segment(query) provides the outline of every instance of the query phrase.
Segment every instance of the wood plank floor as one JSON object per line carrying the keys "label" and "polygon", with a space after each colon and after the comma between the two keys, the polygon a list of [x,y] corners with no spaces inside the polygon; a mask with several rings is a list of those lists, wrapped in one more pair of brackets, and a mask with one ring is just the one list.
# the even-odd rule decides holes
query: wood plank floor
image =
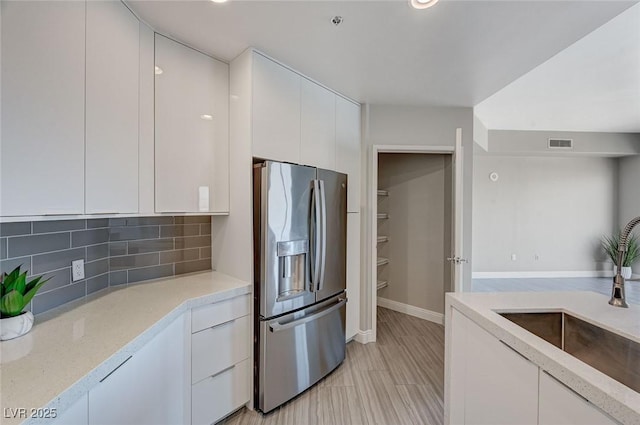
{"label": "wood plank floor", "polygon": [[379,307],[377,311],[378,342],[364,345],[354,342],[348,343],[346,359],[335,371],[318,384],[291,401],[267,415],[243,409],[220,423],[226,425],[360,425],[437,425],[443,423],[444,349],[444,326]]}

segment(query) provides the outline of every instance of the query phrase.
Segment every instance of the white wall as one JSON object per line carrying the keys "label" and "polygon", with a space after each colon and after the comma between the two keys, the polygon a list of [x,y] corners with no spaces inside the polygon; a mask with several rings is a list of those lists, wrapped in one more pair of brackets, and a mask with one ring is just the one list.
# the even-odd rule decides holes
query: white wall
{"label": "white wall", "polygon": [[[464,228],[464,256],[471,260],[472,220],[473,138],[473,108],[453,107],[424,107],[385,105],[366,105],[363,109],[363,150],[362,154],[364,179],[363,180],[363,199],[364,205],[362,217],[363,223],[363,262],[362,277],[363,286],[361,292],[361,329],[365,330],[372,329],[371,314],[372,287],[370,245],[371,247],[371,211],[369,207],[369,189],[372,178],[372,145],[455,146],[455,136],[456,128],[462,128],[464,156],[464,210],[463,214]],[[470,288],[471,268],[470,263],[465,266],[464,274],[465,278],[464,285],[465,289]]]}
{"label": "white wall", "polygon": [[[563,272],[611,270],[611,266],[603,264],[605,257],[600,248],[601,237],[612,232],[617,222],[617,160],[605,158],[566,157],[560,158],[550,157],[476,156],[474,165],[473,212],[473,272]],[[488,178],[491,172],[497,172],[500,178],[494,183]],[[512,261],[511,254],[516,254],[517,261]]]}
{"label": "white wall", "polygon": [[[620,206],[618,220],[619,227],[623,227],[632,219],[640,215],[640,156],[634,156],[619,159],[620,170],[619,177],[619,186],[618,197]],[[640,260],[632,266],[634,270],[634,274],[640,274]],[[640,228],[636,227],[635,234],[640,236]]]}

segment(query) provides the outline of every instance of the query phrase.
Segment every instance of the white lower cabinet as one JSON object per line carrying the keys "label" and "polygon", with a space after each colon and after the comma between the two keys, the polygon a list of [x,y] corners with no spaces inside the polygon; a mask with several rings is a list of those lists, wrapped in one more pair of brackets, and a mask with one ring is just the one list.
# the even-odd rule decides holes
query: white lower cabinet
{"label": "white lower cabinet", "polygon": [[545,372],[541,370],[540,375],[539,407],[539,425],[614,425],[619,423],[617,422],[588,401],[550,376]]}
{"label": "white lower cabinet", "polygon": [[192,310],[191,361],[192,394],[191,401],[191,411],[192,425],[213,424],[248,402],[251,394],[251,364],[250,360],[251,334],[250,295],[243,295],[231,299]]}
{"label": "white lower cabinet", "polygon": [[216,422],[243,405],[249,401],[250,391],[250,360],[246,359],[234,365],[213,376],[208,377],[194,385],[192,391],[192,425],[211,424]]}
{"label": "white lower cabinet", "polygon": [[185,405],[188,398],[189,383],[186,364],[186,315],[182,315],[127,360],[104,377],[102,381],[89,392],[89,424],[122,425],[128,424],[137,425],[147,424],[151,425],[188,423],[188,412]]}
{"label": "white lower cabinet", "polygon": [[58,416],[50,423],[53,425],[88,425],[88,395],[84,394],[80,399]]}
{"label": "white lower cabinet", "polygon": [[360,257],[360,213],[347,213],[347,279],[346,286],[347,296],[349,300],[346,307],[346,328],[345,332],[347,341],[356,336],[360,328],[360,322],[359,318],[360,314]]}

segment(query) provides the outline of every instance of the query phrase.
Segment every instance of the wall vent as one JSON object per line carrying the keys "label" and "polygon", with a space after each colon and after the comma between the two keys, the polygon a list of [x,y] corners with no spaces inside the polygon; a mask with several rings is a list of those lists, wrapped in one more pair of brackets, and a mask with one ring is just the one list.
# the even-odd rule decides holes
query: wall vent
{"label": "wall vent", "polygon": [[573,149],[573,139],[565,139],[551,138],[549,139],[548,140],[548,148],[551,149]]}

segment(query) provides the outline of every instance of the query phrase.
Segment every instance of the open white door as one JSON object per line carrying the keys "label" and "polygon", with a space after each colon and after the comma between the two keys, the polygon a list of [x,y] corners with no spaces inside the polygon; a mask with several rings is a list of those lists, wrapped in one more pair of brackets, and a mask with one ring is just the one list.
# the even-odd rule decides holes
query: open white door
{"label": "open white door", "polygon": [[453,207],[453,240],[451,257],[447,259],[451,262],[453,286],[453,291],[457,292],[461,292],[463,287],[463,280],[464,264],[469,261],[463,257],[463,161],[462,128],[456,128],[456,134],[455,151],[453,156],[454,164],[454,177],[453,188],[454,192],[453,197],[454,202]]}

